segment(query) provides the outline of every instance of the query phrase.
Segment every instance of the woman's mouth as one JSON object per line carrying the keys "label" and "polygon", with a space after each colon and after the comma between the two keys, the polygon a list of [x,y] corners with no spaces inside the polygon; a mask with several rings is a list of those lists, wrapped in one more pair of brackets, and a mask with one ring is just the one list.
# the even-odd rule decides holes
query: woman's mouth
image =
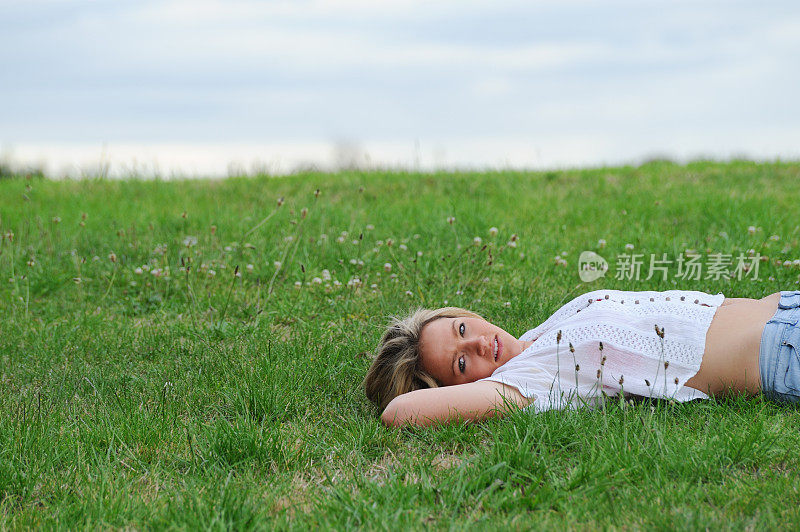
{"label": "woman's mouth", "polygon": [[494,360],[496,363],[499,359],[501,352],[502,348],[502,344],[500,341],[498,336],[496,336],[493,343],[493,352]]}

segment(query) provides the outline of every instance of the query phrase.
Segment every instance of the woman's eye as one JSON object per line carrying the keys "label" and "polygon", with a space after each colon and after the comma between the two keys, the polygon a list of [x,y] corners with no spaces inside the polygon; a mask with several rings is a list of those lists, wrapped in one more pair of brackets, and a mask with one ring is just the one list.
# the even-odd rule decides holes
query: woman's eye
{"label": "woman's eye", "polygon": [[461,373],[464,373],[465,371],[465,361],[464,357],[460,357],[458,361],[458,366]]}
{"label": "woman's eye", "polygon": [[465,332],[465,324],[463,323],[462,322],[459,326],[459,332],[462,337],[464,336]]}

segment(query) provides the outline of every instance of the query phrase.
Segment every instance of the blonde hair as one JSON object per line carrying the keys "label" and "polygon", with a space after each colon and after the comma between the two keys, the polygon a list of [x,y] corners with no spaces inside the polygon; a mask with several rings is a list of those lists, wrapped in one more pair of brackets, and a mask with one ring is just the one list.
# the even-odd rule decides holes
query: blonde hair
{"label": "blonde hair", "polygon": [[467,317],[483,319],[480,315],[460,307],[443,307],[435,310],[420,308],[413,311],[405,318],[393,316],[376,350],[375,357],[363,382],[366,395],[382,412],[389,402],[399,395],[422,388],[433,388],[439,386],[435,379],[420,367],[419,343],[422,330],[430,322],[443,318]]}

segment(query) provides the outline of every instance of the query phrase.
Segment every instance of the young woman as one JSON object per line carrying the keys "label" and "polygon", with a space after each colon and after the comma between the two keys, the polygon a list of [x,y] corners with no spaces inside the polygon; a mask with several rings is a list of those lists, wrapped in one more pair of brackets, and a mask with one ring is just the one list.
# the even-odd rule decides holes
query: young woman
{"label": "young woman", "polygon": [[450,306],[435,310],[420,309],[403,319],[395,318],[383,336],[364,383],[367,396],[382,410],[381,418],[388,426],[425,425],[459,419],[479,420],[506,411],[513,405],[541,410],[596,405],[605,395],[620,394],[686,401],[733,393],[757,394],[761,392],[773,399],[798,402],[800,393],[800,291],[776,293],[761,299],[733,298],[693,291],[641,292],[599,290],[576,297],[540,325],[517,338],[470,311]]}

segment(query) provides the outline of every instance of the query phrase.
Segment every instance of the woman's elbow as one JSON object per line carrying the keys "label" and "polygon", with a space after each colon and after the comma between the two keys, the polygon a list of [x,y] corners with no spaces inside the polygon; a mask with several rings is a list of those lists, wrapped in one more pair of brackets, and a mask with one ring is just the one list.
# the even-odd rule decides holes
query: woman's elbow
{"label": "woman's elbow", "polygon": [[385,408],[381,415],[381,420],[386,426],[393,427],[399,427],[409,422],[409,417],[408,410],[404,396],[397,396]]}

